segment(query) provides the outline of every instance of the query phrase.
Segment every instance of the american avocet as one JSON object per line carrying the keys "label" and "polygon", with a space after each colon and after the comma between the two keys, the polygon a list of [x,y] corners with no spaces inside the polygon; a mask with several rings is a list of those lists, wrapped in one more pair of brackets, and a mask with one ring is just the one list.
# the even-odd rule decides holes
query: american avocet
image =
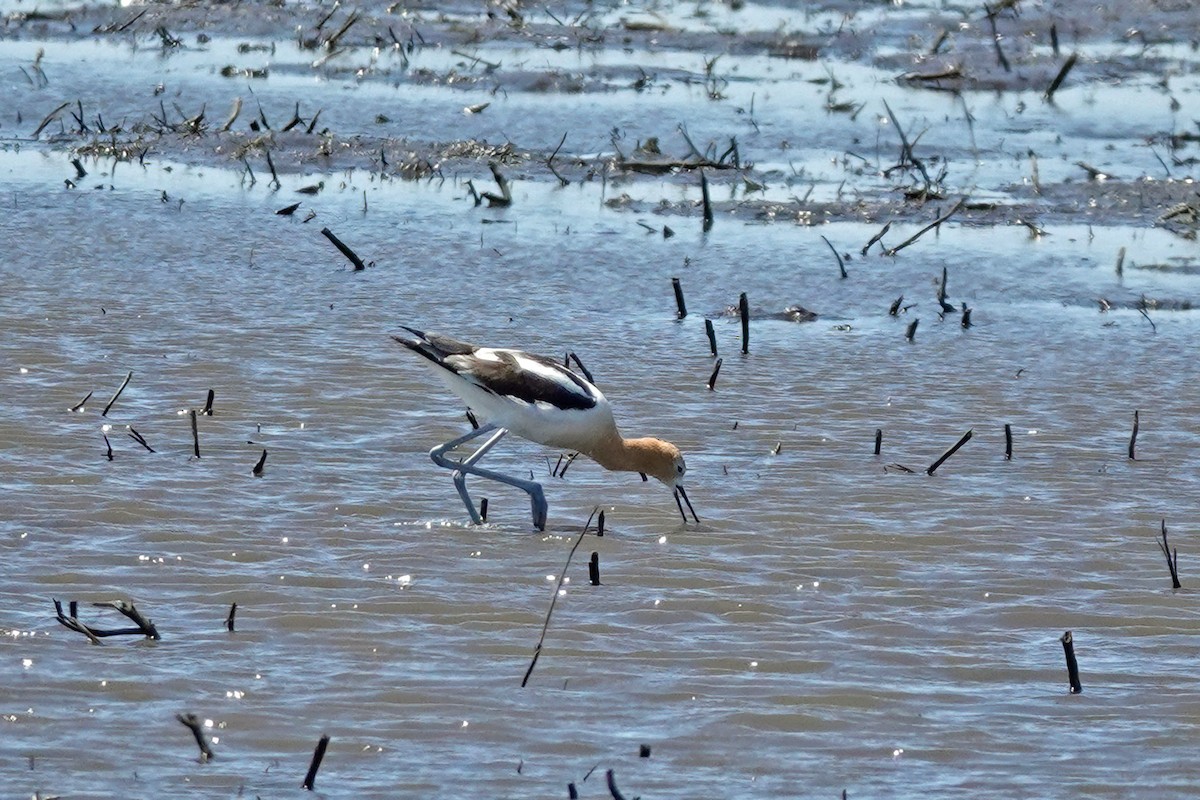
{"label": "american avocet", "polygon": [[[546,446],[574,450],[586,455],[608,470],[636,472],[656,478],[672,489],[685,524],[684,501],[695,520],[699,522],[681,482],[687,468],[677,446],[658,438],[622,438],[615,423],[610,404],[597,387],[557,361],[517,350],[481,347],[444,336],[403,327],[412,336],[396,335],[393,339],[427,359],[446,385],[488,424],[430,450],[431,459],[440,466],[454,470],[454,483],[474,523],[482,521],[465,488],[466,475],[473,474],[520,488],[530,495],[535,528],[544,529],[547,507],[541,484],[508,476],[475,465],[508,432]],[[478,450],[460,461],[447,458],[446,452],[485,434],[492,434]]]}

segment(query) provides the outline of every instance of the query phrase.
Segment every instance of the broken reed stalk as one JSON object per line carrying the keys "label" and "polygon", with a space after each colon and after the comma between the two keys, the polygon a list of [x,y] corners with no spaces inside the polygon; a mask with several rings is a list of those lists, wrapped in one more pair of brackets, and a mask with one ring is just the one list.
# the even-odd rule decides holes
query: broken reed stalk
{"label": "broken reed stalk", "polygon": [[1139,429],[1139,411],[1135,410],[1134,415],[1132,431],[1128,447],[1128,456],[1129,460],[1136,460],[1135,450],[1137,437]]}
{"label": "broken reed stalk", "polygon": [[487,497],[481,499],[480,506],[480,513],[481,521],[486,523],[487,519],[488,509],[489,502]]}
{"label": "broken reed stalk", "polygon": [[605,512],[601,510],[598,517],[597,524],[597,537],[604,537],[605,527]]}
{"label": "broken reed stalk", "polygon": [[599,553],[594,551],[591,555],[589,566],[589,578],[591,585],[596,586],[601,585],[600,576],[599,557]]}
{"label": "broken reed stalk", "polygon": [[207,393],[206,401],[203,409],[201,413],[206,416],[213,416],[213,406],[215,398],[215,394],[214,390],[210,388]]}
{"label": "broken reed stalk", "polygon": [[881,428],[877,428],[875,432],[874,443],[874,455],[877,456],[881,455],[881,451],[883,435],[883,432]]}
{"label": "broken reed stalk", "polygon": [[1011,425],[1006,423],[1004,427],[1006,448],[1005,446],[1005,461],[1011,461],[1012,457],[1012,436]]}
{"label": "broken reed stalk", "polygon": [[1123,276],[1123,265],[1126,255],[1126,247],[1121,247],[1118,252],[1115,268],[1116,273],[1118,277]]}
{"label": "broken reed stalk", "polygon": [[625,800],[624,795],[620,792],[615,783],[614,770],[608,769],[606,772],[606,781],[611,797],[615,800]]}
{"label": "broken reed stalk", "polygon": [[205,763],[213,759],[214,755],[200,721],[195,714],[190,712],[186,714],[177,714],[176,717],[179,722],[190,729],[200,750],[201,753],[200,762]]}
{"label": "broken reed stalk", "polygon": [[139,443],[147,450],[152,453],[156,452],[148,443],[140,433],[130,425],[127,428],[127,435]]}
{"label": "broken reed stalk", "polygon": [[908,326],[906,332],[906,339],[910,342],[914,342],[915,333],[919,324],[919,318],[915,318]]}
{"label": "broken reed stalk", "polygon": [[1001,65],[1005,72],[1011,72],[1011,67],[1003,52],[1001,45],[1001,37],[997,29],[995,19],[996,15],[994,11],[988,10],[987,17],[990,25],[993,43],[998,63]]}
{"label": "broken reed stalk", "polygon": [[703,208],[703,223],[702,228],[703,232],[707,232],[712,228],[714,220],[707,179],[702,169],[700,173]]}
{"label": "broken reed stalk", "polygon": [[569,185],[569,181],[559,174],[553,164],[554,159],[565,142],[568,133],[564,133],[558,145],[547,160],[547,166],[552,173],[558,180],[562,187]]}
{"label": "broken reed stalk", "polygon": [[195,409],[190,409],[189,413],[193,438],[194,455],[197,459],[201,458],[198,435],[198,416]]}
{"label": "broken reed stalk", "polygon": [[268,451],[264,449],[258,461],[252,469],[252,475],[256,477],[262,477],[267,457]]}
{"label": "broken reed stalk", "polygon": [[[154,640],[160,640],[161,637],[152,621],[143,616],[132,602],[122,600],[93,603],[92,606],[100,608],[112,608],[131,620],[138,626],[137,631]],[[130,629],[122,629],[121,634],[133,633]],[[106,635],[104,632],[94,631],[99,635]],[[119,635],[114,632],[107,635]]]}
{"label": "broken reed stalk", "polygon": [[714,391],[717,378],[723,362],[723,358],[718,358],[714,365],[714,367],[707,384],[709,390]]}
{"label": "broken reed stalk", "polygon": [[866,256],[869,250],[874,244],[878,242],[887,234],[893,222],[889,221],[884,225],[882,229],[875,234],[864,246],[861,251],[861,256]]}
{"label": "broken reed stalk", "polygon": [[103,437],[106,444],[107,451],[106,454],[108,460],[110,461],[114,460],[114,456],[110,441],[107,436],[102,434]]}
{"label": "broken reed stalk", "polygon": [[322,735],[315,748],[313,756],[306,775],[302,784],[302,788],[309,790],[313,790],[316,776],[325,754],[330,738],[328,735]]}
{"label": "broken reed stalk", "polygon": [[826,237],[822,235],[822,238],[835,256],[840,272],[841,279],[846,279],[848,274],[844,266],[844,262],[842,257],[838,251]]}
{"label": "broken reed stalk", "polygon": [[888,313],[891,316],[898,316],[905,296],[901,295],[890,305]]}
{"label": "broken reed stalk", "polygon": [[133,373],[129,371],[123,382],[102,411],[102,417],[106,417],[111,408],[120,396],[130,381]]}
{"label": "broken reed stalk", "polygon": [[1070,694],[1078,694],[1082,692],[1082,686],[1080,680],[1078,666],[1073,645],[1073,633],[1069,630],[1064,633],[1060,639],[1063,646],[1068,674],[1070,690]]}
{"label": "broken reed stalk", "polygon": [[1178,577],[1177,562],[1177,549],[1170,549],[1168,541],[1168,536],[1164,518],[1161,522],[1161,541],[1159,544],[1161,550],[1165,556],[1172,580],[1172,589],[1178,589],[1182,588]]}
{"label": "broken reed stalk", "polygon": [[235,620],[238,604],[233,602],[224,623],[227,631],[231,633],[235,631]]}
{"label": "broken reed stalk", "polygon": [[926,471],[927,475],[933,475],[936,470],[949,458],[971,439],[973,435],[973,430],[968,430],[960,439],[959,441],[948,450],[929,467]]}
{"label": "broken reed stalk", "polygon": [[677,276],[671,279],[677,307],[677,319],[683,320],[687,315],[687,311],[683,293],[680,280]]}
{"label": "broken reed stalk", "polygon": [[1048,88],[1045,93],[1045,99],[1052,102],[1054,94],[1059,88],[1077,61],[1078,53],[1072,53],[1068,58]]}
{"label": "broken reed stalk", "polygon": [[907,247],[915,242],[922,236],[930,230],[934,229],[957,213],[965,202],[967,198],[963,195],[954,205],[950,210],[919,231],[911,237],[895,247],[884,250],[884,255],[893,256],[899,251]]}
{"label": "broken reed stalk", "polygon": [[320,231],[354,266],[355,271],[365,270],[365,263],[327,227]]}
{"label": "broken reed stalk", "polygon": [[81,410],[89,399],[93,396],[93,392],[89,391],[89,393],[80,401],[69,410],[72,412],[77,412]]}
{"label": "broken reed stalk", "polygon": [[535,647],[533,656],[521,683],[522,689],[526,686],[539,658],[548,630],[552,615],[570,564],[574,554],[585,537],[593,519],[599,511],[598,507],[595,507],[571,549],[558,579],[539,639]]}
{"label": "broken reed stalk", "polygon": [[742,337],[742,351],[743,355],[748,355],[749,333],[749,308],[747,295],[744,291],[739,298],[739,314],[741,323]]}
{"label": "broken reed stalk", "polygon": [[714,326],[712,320],[705,318],[705,327],[706,335],[708,339],[712,356],[716,357],[718,354],[717,345]]}

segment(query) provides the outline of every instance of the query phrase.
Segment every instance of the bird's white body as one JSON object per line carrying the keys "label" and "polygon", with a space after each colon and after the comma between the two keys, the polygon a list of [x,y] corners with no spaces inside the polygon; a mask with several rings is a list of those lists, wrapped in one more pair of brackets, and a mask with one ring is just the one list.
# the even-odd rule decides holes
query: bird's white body
{"label": "bird's white body", "polygon": [[[551,447],[589,451],[602,439],[617,429],[610,404],[601,392],[564,367],[551,366],[520,351],[494,348],[480,348],[469,356],[449,355],[444,362],[464,370],[456,374],[433,362],[426,362],[447,387],[481,418],[528,440]],[[578,398],[580,407],[591,402],[590,407],[564,408],[544,399],[524,399],[512,394],[499,394],[483,387],[470,371],[472,361],[494,363],[500,368],[509,363],[525,376],[536,376],[554,384],[562,393],[568,393]]]}

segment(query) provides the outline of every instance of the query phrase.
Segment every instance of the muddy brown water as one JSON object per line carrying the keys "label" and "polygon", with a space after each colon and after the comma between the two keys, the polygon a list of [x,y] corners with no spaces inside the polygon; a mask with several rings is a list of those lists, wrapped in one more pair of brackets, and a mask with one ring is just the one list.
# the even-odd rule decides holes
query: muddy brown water
{"label": "muddy brown water", "polygon": [[[0,160],[0,564],[0,784],[11,794],[75,797],[296,795],[317,738],[333,737],[316,788],[335,798],[467,793],[501,797],[608,797],[606,769],[626,796],[782,797],[1067,794],[1086,797],[1185,796],[1195,791],[1200,630],[1193,594],[1200,429],[1195,412],[1196,244],[1155,222],[1191,190],[1185,136],[1174,154],[1150,141],[1200,114],[1186,15],[1144,10],[1185,30],[1152,48],[1121,37],[1125,10],[1071,42],[1089,57],[1052,107],[1032,88],[921,92],[893,81],[944,22],[941,11],[917,5],[855,18],[861,53],[842,40],[820,61],[772,58],[763,50],[789,29],[820,35],[839,19],[767,5],[648,7],[671,26],[662,48],[613,8],[598,24],[609,38],[568,52],[489,21],[481,6],[412,12],[430,43],[376,76],[320,70],[272,15],[307,24],[321,9],[211,10],[202,25],[182,9],[150,7],[187,46],[164,56],[149,20],[118,38],[84,32],[140,8],[74,11],[75,36],[63,21],[9,23],[0,44],[6,104]],[[548,474],[559,453],[508,441],[487,459],[493,467],[540,476],[551,504],[548,531],[532,532],[524,495],[480,482],[490,523],[471,528],[448,479],[425,452],[466,429],[461,407],[386,335],[400,323],[556,355],[577,352],[613,403],[626,433],[665,435],[684,449],[700,525],[682,525],[666,490],[579,460],[562,480]],[[256,184],[228,153],[253,138],[243,118],[230,134],[168,135],[133,129],[172,104],[221,116],[235,95],[274,118],[321,108],[334,150],[318,158],[319,134],[273,137],[282,188],[270,189],[262,151],[251,152]],[[614,169],[615,150],[657,135],[667,155],[688,156],[679,123],[702,149],[736,136],[751,170],[710,170],[718,210],[712,231],[702,234],[695,172],[648,177]],[[486,155],[462,148],[417,182],[372,163],[375,152],[435,154],[466,141],[514,144],[512,208],[474,207],[464,181],[491,188]],[[895,199],[909,178],[882,175],[898,151],[882,100],[922,137],[914,152],[949,159],[945,201],[915,206]],[[83,620],[115,628],[121,619],[88,603],[129,597],[160,627],[161,642],[111,638],[100,648],[56,624],[51,598],[80,601]],[[80,97],[149,148],[143,161],[73,156],[104,137],[74,132],[71,117],[30,137],[43,115]],[[520,686],[567,554],[594,507],[606,510],[606,536],[588,535],[575,557],[529,687]],[[475,25],[490,31],[477,48],[513,72],[459,87],[421,76],[480,71],[454,54]],[[892,258],[858,252],[890,217],[893,247],[965,194],[973,205]],[[819,112],[831,70],[866,108],[857,115]],[[1056,71],[1046,44],[1009,52],[1030,83]],[[1072,629],[1085,692],[1069,696],[1059,635]],[[737,323],[721,314],[744,291],[757,312],[745,356]],[[725,100],[706,95],[703,64],[724,40]],[[217,757],[203,765],[179,712],[204,720]],[[1156,540],[1165,518],[1185,588],[1175,592]],[[1039,32],[1070,8],[1056,5],[999,23]],[[356,273],[319,233],[327,226],[373,265]],[[540,164],[569,129],[565,188]],[[267,79],[233,81],[218,72],[235,59],[271,67]],[[972,308],[972,328],[936,312],[943,267],[950,304]],[[712,392],[704,317],[714,320],[723,367]],[[197,460],[187,413],[213,388],[216,414],[200,418]],[[930,477],[922,471],[968,429],[975,437]],[[556,70],[582,76],[582,92],[545,91]],[[769,317],[797,303],[820,314],[804,325]],[[635,67],[657,74],[658,94],[625,84]],[[680,277],[690,313],[677,321],[670,278]],[[1113,172],[1115,180],[1090,182],[1076,160]],[[106,419],[99,414],[128,371],[134,376]],[[822,234],[850,258],[842,281]],[[735,48],[717,28],[759,30]],[[600,554],[602,586],[588,585],[586,561]],[[26,78],[41,47],[47,86]],[[1140,421],[1136,461],[1126,453],[1135,410]],[[343,59],[371,61],[369,45],[357,40]],[[1030,150],[1037,151],[1042,194],[1032,188]],[[239,603],[236,633],[222,627],[231,602]],[[1013,460],[1004,460],[1004,424],[1013,430]],[[277,49],[237,52],[250,39]],[[1143,65],[1117,80],[1104,70]]]}

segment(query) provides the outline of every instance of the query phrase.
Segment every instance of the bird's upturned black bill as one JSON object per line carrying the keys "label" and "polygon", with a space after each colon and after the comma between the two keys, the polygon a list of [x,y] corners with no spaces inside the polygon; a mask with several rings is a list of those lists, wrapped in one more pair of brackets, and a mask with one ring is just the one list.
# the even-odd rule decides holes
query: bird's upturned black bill
{"label": "bird's upturned black bill", "polygon": [[682,485],[678,485],[674,487],[674,495],[680,512],[685,524],[687,523],[687,516],[683,508],[683,503],[687,503],[687,507],[696,523],[699,524],[700,521]]}

